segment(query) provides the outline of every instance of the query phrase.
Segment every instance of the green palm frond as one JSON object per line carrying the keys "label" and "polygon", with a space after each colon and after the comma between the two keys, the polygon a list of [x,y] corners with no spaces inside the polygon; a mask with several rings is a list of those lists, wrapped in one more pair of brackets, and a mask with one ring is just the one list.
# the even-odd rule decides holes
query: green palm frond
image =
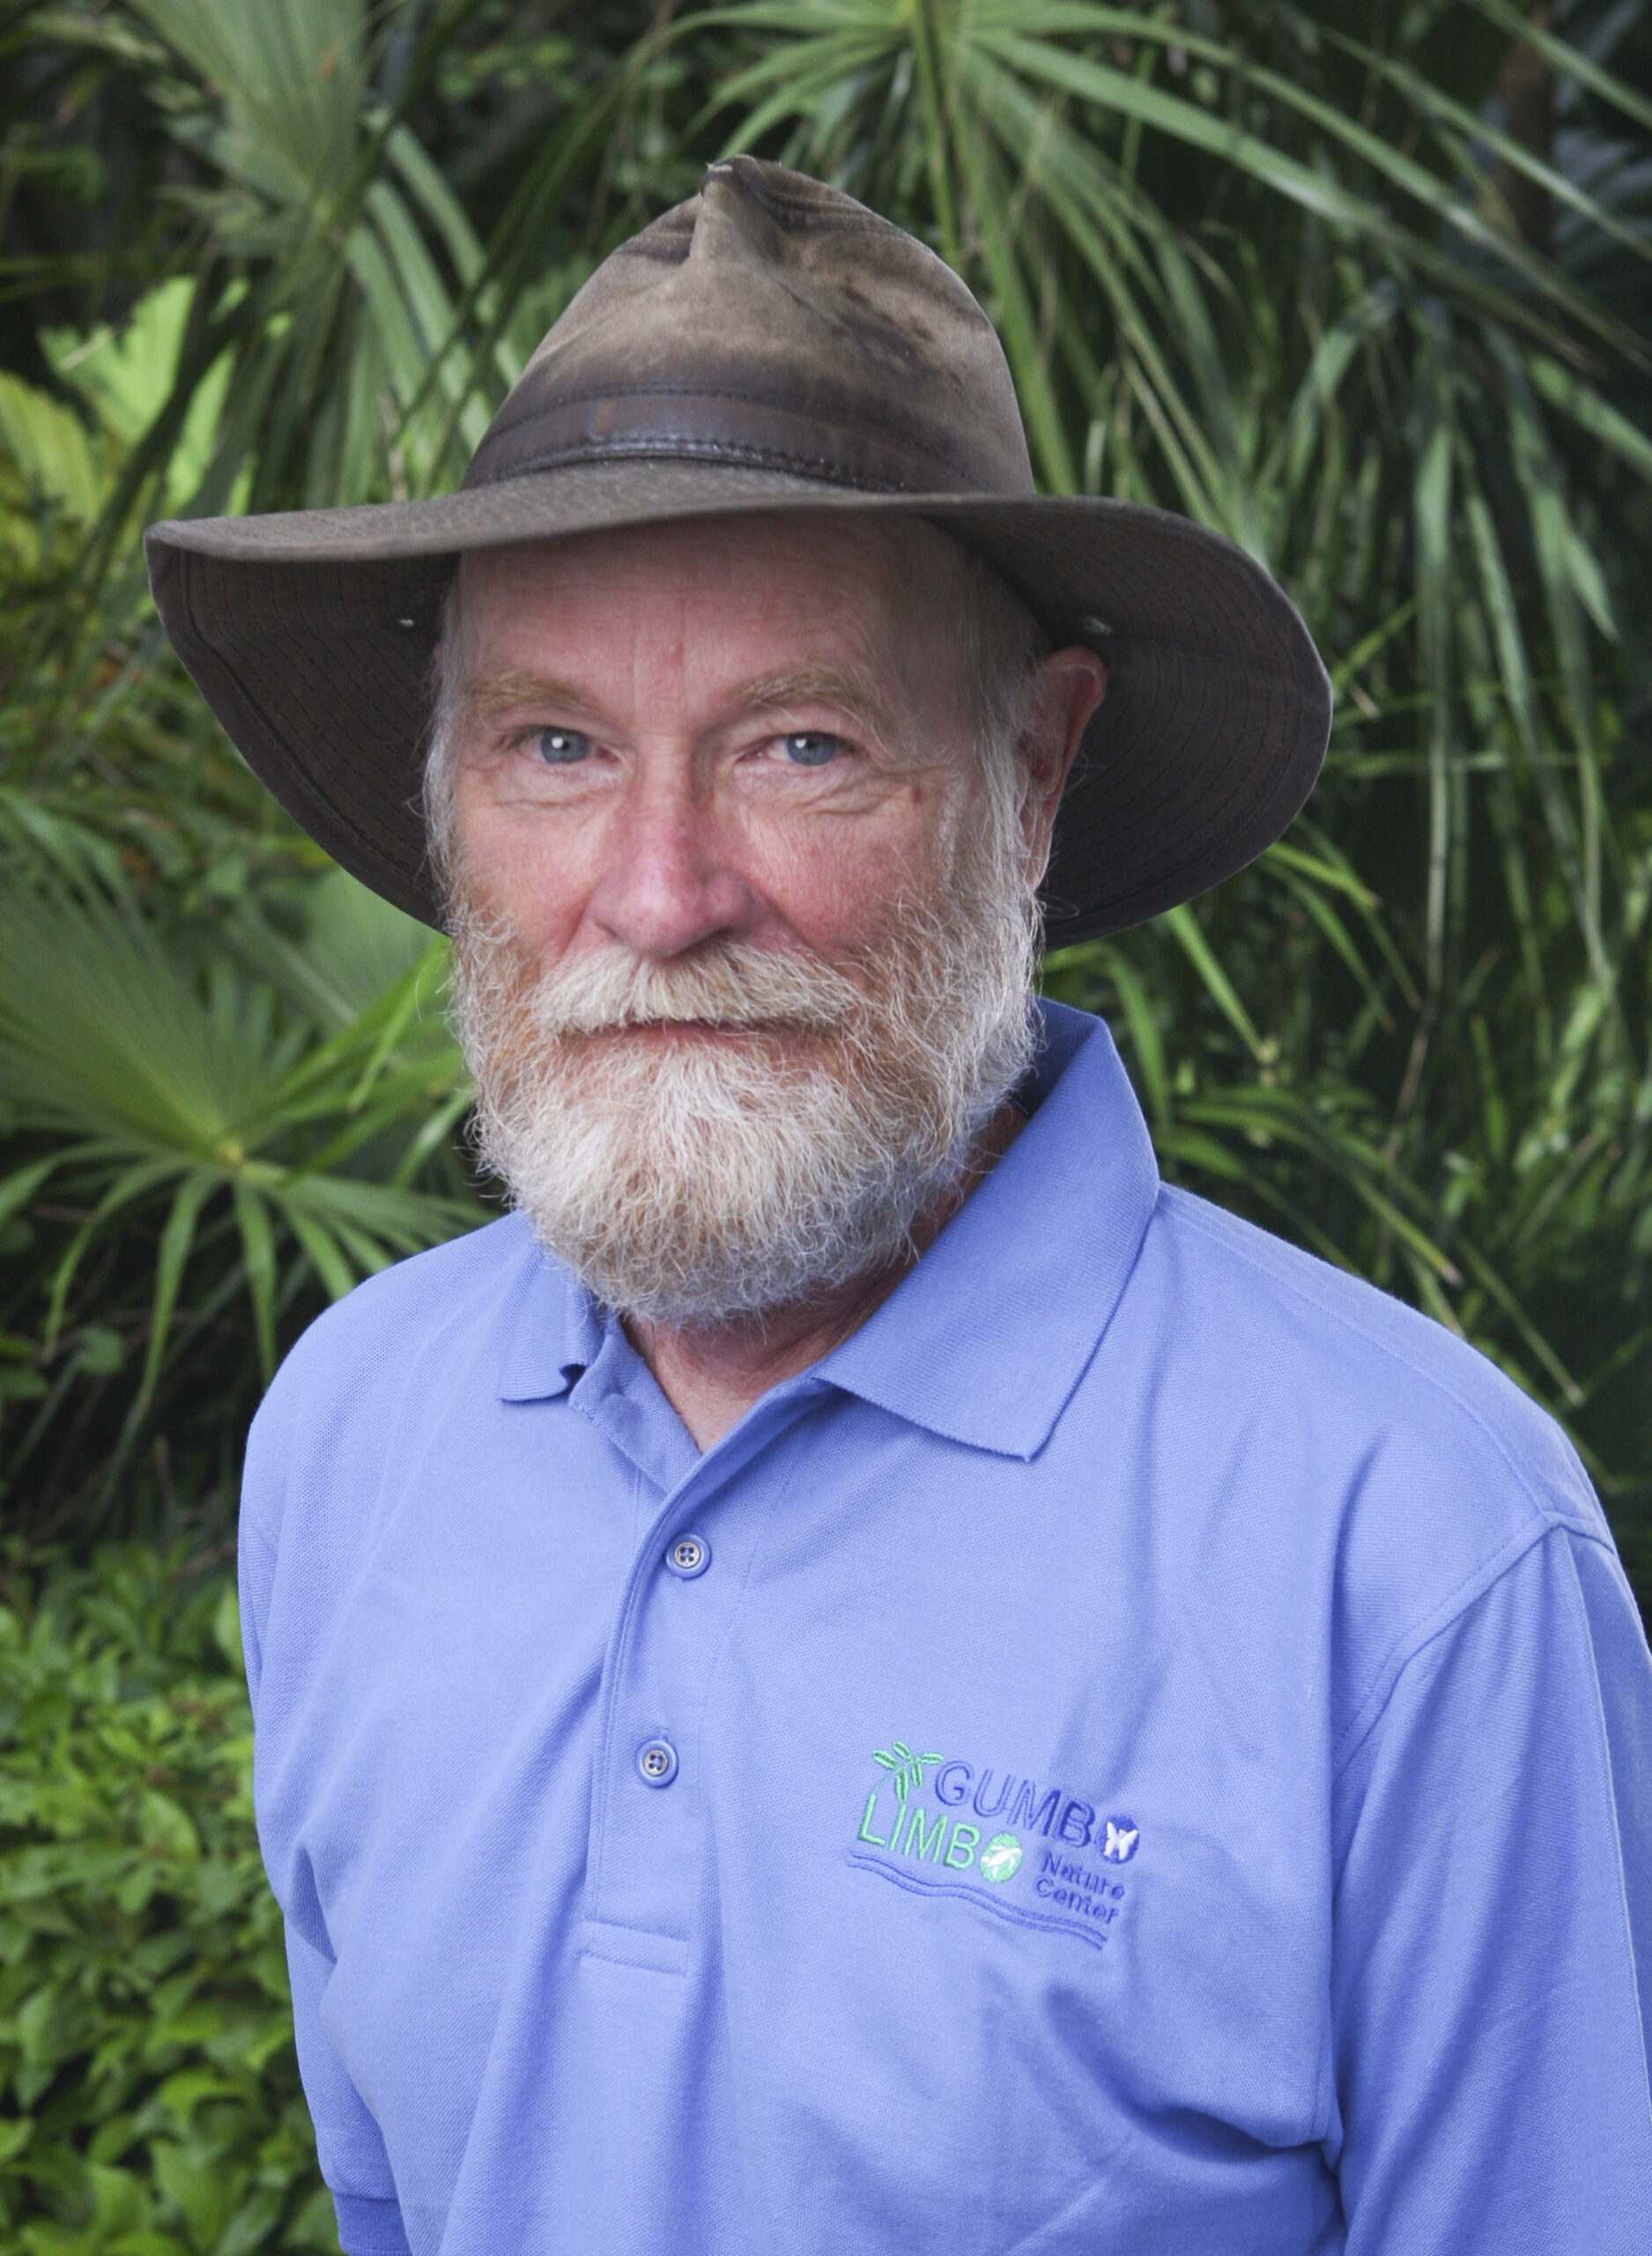
{"label": "green palm frond", "polygon": [[892,1782],[898,1803],[903,1805],[910,1792],[922,1791],[926,1769],[939,1763],[943,1758],[937,1754],[916,1755],[905,1741],[896,1739],[892,1740],[890,1749],[875,1751],[873,1760],[893,1774]]}
{"label": "green palm frond", "polygon": [[[454,479],[521,361],[503,338],[479,360],[465,347],[456,315],[457,301],[492,302],[474,292],[483,252],[465,212],[394,108],[379,98],[373,74],[381,41],[363,0],[263,0],[256,9],[223,9],[205,0],[130,0],[149,35],[144,72],[167,131],[217,184],[175,191],[200,237],[181,345],[154,415],[134,445],[104,512],[99,560],[116,560],[137,507],[157,502],[159,480],[169,508],[207,513],[231,506],[378,498]],[[215,441],[189,491],[178,491],[179,437],[211,390]],[[63,26],[95,51],[122,36],[107,19]]]}
{"label": "green palm frond", "polygon": [[[473,1225],[481,1217],[471,1200],[419,1185],[419,1160],[455,1128],[469,1099],[462,1065],[440,1016],[444,944],[429,941],[361,1007],[350,1010],[351,971],[340,938],[351,920],[336,911],[322,920],[329,982],[312,976],[335,1022],[319,1039],[315,1021],[285,1008],[276,987],[222,957],[200,968],[130,902],[88,886],[75,893],[48,881],[13,885],[0,900],[0,946],[10,973],[0,998],[0,1102],[14,1138],[51,1146],[0,1182],[0,1208],[20,1210],[48,1192],[59,1209],[78,1216],[47,1275],[41,1354],[49,1368],[79,1280],[91,1263],[119,1242],[156,1234],[149,1303],[127,1427],[136,1434],[185,1336],[176,1320],[199,1275],[246,1295],[265,1377],[274,1366],[278,1311],[305,1273],[336,1296],[370,1272]],[[396,912],[353,904],[361,969],[381,968],[404,945]]]}

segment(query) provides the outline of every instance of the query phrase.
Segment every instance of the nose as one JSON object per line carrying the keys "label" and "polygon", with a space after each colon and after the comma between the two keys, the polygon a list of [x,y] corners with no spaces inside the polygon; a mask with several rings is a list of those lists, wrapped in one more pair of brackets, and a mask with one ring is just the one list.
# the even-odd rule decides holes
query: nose
{"label": "nose", "polygon": [[634,779],[605,841],[604,865],[590,894],[588,913],[604,935],[644,957],[664,961],[716,937],[742,937],[750,931],[761,909],[752,887],[728,859],[723,827],[714,811],[696,798],[689,776],[644,772]]}

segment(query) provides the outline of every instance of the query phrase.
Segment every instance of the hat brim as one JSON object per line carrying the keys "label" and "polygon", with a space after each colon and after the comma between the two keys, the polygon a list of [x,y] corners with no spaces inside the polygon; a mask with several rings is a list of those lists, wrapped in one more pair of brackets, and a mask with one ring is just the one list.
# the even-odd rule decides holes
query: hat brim
{"label": "hat brim", "polygon": [[190,676],[248,764],[306,831],[367,887],[430,925],[443,922],[425,841],[420,789],[441,600],[462,553],[509,544],[707,516],[813,508],[922,519],[951,534],[999,570],[1057,642],[1086,642],[1107,660],[1109,684],[1063,799],[1044,894],[1048,945],[1058,946],[1129,927],[1209,888],[1248,865],[1285,830],[1313,788],[1330,735],[1331,686],[1311,637],[1288,598],[1261,567],[1230,542],[1168,512],[1108,499],[869,493],[755,466],[643,457],[579,464],[415,502],[158,523],[144,537],[152,590],[163,625]]}

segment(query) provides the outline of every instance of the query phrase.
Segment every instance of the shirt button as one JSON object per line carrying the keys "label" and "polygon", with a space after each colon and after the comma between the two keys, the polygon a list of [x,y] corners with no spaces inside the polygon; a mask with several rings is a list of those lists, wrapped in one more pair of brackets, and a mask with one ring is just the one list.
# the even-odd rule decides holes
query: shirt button
{"label": "shirt button", "polygon": [[682,1580],[693,1579],[704,1572],[710,1563],[711,1556],[709,1547],[704,1539],[696,1533],[686,1533],[677,1536],[663,1556],[667,1569]]}
{"label": "shirt button", "polygon": [[670,1784],[677,1773],[678,1758],[670,1744],[661,1738],[647,1741],[640,1749],[637,1757],[638,1770],[645,1784],[652,1787],[663,1787]]}

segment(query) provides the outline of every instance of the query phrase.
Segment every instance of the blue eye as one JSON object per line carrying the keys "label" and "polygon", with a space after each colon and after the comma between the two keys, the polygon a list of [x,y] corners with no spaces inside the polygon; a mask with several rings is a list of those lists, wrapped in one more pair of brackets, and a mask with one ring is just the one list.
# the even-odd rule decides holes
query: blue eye
{"label": "blue eye", "polygon": [[560,728],[550,727],[538,730],[533,741],[539,759],[547,764],[571,764],[583,761],[589,756],[591,747],[589,738],[580,732]]}
{"label": "blue eye", "polygon": [[819,732],[796,732],[784,735],[779,739],[784,758],[791,764],[808,767],[822,766],[831,761],[841,748],[842,740],[833,735]]}

